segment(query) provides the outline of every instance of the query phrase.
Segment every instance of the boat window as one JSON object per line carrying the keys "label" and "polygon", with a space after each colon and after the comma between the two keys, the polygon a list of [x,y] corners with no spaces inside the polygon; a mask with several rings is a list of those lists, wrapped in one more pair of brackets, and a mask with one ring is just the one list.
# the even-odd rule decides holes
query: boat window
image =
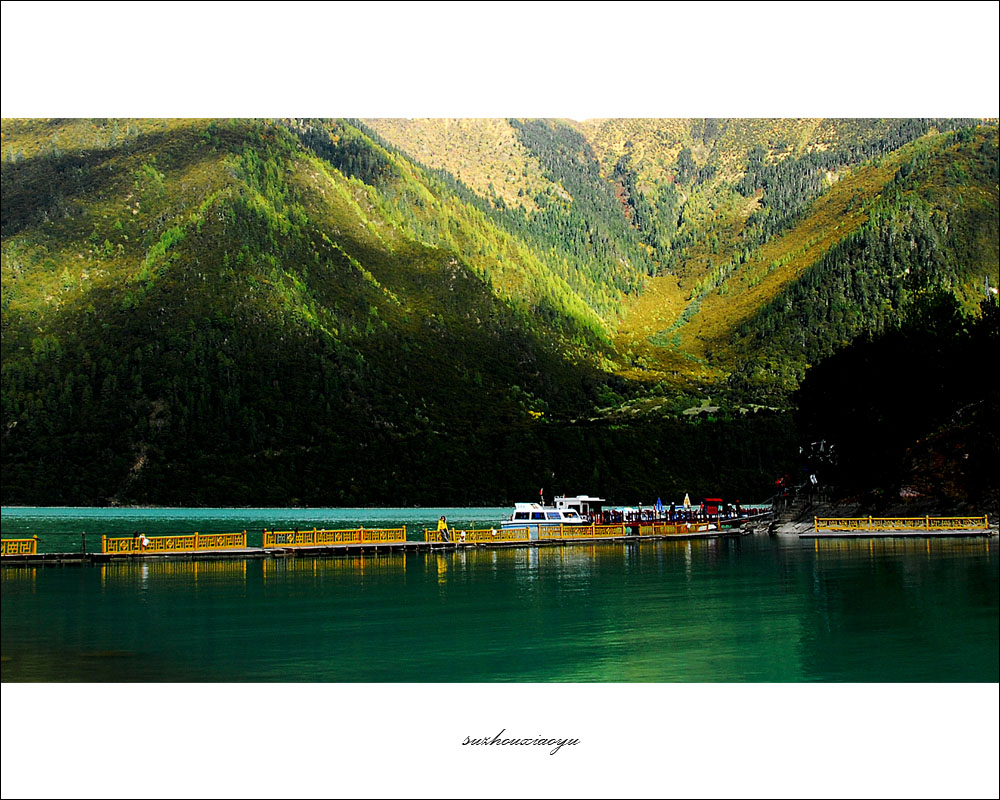
{"label": "boat window", "polygon": [[567,511],[565,514],[566,518],[571,519],[576,519],[578,516],[576,512],[574,511]]}
{"label": "boat window", "polygon": [[525,520],[529,519],[529,514],[526,512],[518,512],[514,514],[514,520]]}
{"label": "boat window", "polygon": [[545,514],[541,512],[533,512],[531,518],[533,520],[545,520]]}
{"label": "boat window", "polygon": [[550,520],[554,520],[558,521],[561,520],[561,516],[559,512],[548,512],[546,517]]}

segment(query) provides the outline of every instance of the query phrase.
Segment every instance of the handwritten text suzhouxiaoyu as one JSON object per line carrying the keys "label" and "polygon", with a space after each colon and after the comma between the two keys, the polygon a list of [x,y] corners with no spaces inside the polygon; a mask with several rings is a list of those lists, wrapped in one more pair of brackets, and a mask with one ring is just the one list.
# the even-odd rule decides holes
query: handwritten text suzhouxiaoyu
{"label": "handwritten text suzhouxiaoyu", "polygon": [[563,746],[579,744],[580,740],[575,738],[548,738],[539,736],[532,738],[517,738],[513,737],[503,738],[506,729],[502,729],[499,733],[492,737],[474,738],[467,736],[462,743],[463,746],[474,745],[525,746],[548,746],[552,748],[549,752],[550,756],[556,754]]}

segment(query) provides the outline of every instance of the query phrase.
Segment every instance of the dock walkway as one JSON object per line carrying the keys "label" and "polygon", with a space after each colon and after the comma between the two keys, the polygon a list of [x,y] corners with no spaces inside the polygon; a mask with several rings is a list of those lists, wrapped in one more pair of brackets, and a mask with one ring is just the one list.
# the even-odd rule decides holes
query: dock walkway
{"label": "dock walkway", "polygon": [[800,538],[880,538],[895,537],[918,538],[989,536],[994,532],[990,529],[988,516],[916,517],[814,517],[811,528],[799,532]]}
{"label": "dock walkway", "polygon": [[292,558],[304,556],[350,555],[395,552],[445,552],[470,549],[500,549],[534,547],[549,547],[616,543],[635,544],[652,541],[727,538],[737,537],[748,533],[749,529],[738,527],[729,529],[658,535],[623,535],[505,541],[442,542],[426,541],[361,542],[312,544],[298,544],[291,546],[238,547],[221,549],[175,549],[167,551],[144,551],[53,553],[17,553],[3,556],[3,564],[58,564],[104,563],[127,560],[189,560],[263,558]]}

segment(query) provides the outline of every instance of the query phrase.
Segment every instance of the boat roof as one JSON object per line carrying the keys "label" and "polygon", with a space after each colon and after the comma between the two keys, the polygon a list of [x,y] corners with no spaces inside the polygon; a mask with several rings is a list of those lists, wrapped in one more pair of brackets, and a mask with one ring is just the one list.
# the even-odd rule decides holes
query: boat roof
{"label": "boat roof", "polygon": [[588,496],[590,495],[579,495],[575,496],[558,496],[554,498],[555,506],[544,506],[536,502],[515,502],[514,506],[516,510],[540,510],[560,508],[564,508],[571,503],[602,504],[606,502],[603,498]]}

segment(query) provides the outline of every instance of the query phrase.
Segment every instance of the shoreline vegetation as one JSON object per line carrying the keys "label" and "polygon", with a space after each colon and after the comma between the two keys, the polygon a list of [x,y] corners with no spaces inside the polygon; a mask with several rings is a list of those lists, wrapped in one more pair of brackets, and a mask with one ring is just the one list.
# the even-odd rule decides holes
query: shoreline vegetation
{"label": "shoreline vegetation", "polygon": [[[944,516],[975,513],[984,513],[992,517],[997,515],[1000,504],[996,502],[982,506],[971,505],[967,503],[943,503],[929,499],[875,503],[866,502],[857,498],[845,498],[838,500],[825,500],[810,504],[808,508],[822,509],[820,516],[866,516],[878,512],[878,516]],[[330,506],[282,505],[253,506],[249,505],[220,506],[210,505],[164,505],[142,504],[112,505],[78,505],[72,506],[3,504],[3,510],[51,509],[68,510],[78,509],[91,510],[188,510],[334,510],[341,511],[355,509],[368,511],[387,510],[435,510],[440,509],[471,510],[485,508],[506,508],[505,503],[491,504],[471,504],[463,505],[441,504],[401,506],[371,505]],[[624,503],[609,503],[608,507],[637,507]],[[771,503],[772,498],[761,501],[746,503],[752,505]],[[643,504],[643,508],[651,508],[653,503]],[[522,502],[532,502],[529,497]]]}

